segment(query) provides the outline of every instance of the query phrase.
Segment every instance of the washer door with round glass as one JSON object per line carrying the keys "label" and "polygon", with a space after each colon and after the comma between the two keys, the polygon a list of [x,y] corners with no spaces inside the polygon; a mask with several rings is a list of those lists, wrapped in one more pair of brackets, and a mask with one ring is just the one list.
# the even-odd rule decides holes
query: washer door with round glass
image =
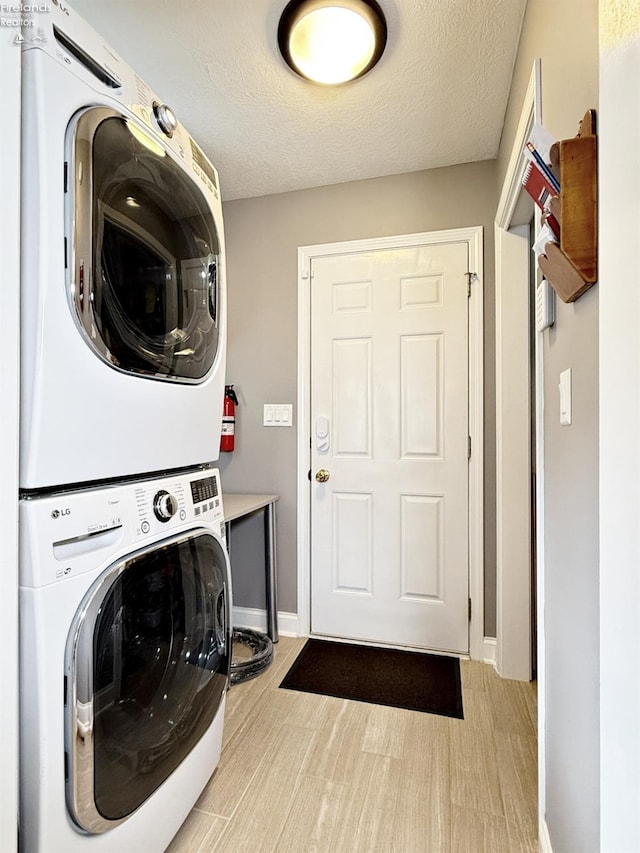
{"label": "washer door with round glass", "polygon": [[205,380],[215,361],[220,337],[219,284],[221,273],[221,237],[210,205],[202,190],[143,123],[105,107],[94,107],[81,112],[68,127],[67,144],[73,179],[69,181],[67,220],[71,232],[70,297],[76,322],[92,350],[115,369],[159,380],[196,383]]}
{"label": "washer door with round glass", "polygon": [[227,688],[231,656],[229,567],[227,553],[217,538],[203,528],[162,541],[110,567],[95,581],[82,602],[68,637],[66,657],[66,700],[67,804],[73,819],[85,832],[101,833],[124,821],[161,785],[194,747],[213,721]]}

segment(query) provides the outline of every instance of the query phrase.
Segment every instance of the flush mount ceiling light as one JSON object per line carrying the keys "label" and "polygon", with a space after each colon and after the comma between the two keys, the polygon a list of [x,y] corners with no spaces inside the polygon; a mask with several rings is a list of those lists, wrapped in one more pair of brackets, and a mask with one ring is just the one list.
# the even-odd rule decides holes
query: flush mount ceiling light
{"label": "flush mount ceiling light", "polygon": [[384,51],[387,35],[386,22],[382,11],[376,0],[291,0],[283,11],[278,30],[278,39],[280,50],[287,64],[299,75],[315,82],[331,85],[347,82],[363,75],[375,65]]}

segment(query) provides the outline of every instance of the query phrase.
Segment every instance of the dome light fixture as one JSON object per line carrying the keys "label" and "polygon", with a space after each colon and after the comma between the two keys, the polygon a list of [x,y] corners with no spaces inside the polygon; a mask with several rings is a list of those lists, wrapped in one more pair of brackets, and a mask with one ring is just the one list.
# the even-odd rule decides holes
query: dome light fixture
{"label": "dome light fixture", "polygon": [[327,85],[337,85],[363,76],[378,62],[385,48],[387,36],[386,22],[381,8],[375,0],[291,0],[283,11],[278,28],[278,42],[283,58],[296,73],[309,80]]}

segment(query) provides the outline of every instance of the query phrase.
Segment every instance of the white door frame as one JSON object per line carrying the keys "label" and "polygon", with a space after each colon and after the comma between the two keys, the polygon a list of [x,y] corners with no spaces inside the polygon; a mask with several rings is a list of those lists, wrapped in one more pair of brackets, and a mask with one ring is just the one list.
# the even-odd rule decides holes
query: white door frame
{"label": "white door frame", "polygon": [[[530,425],[528,319],[530,252],[528,230],[519,227],[523,222],[519,205],[523,198],[522,179],[526,165],[523,150],[533,124],[541,121],[541,64],[539,59],[534,62],[498,206],[495,224],[496,293],[496,491],[497,545],[497,626],[496,667],[502,677],[524,680],[531,678],[531,638],[530,465]],[[544,374],[542,334],[535,332],[536,433],[536,462],[537,484],[536,502],[537,612],[538,744],[538,806],[541,849],[550,850],[546,825],[545,781],[546,767],[545,738],[545,648],[544,615],[545,564],[544,539]],[[502,404],[507,398],[509,402],[508,409]]]}
{"label": "white door frame", "polygon": [[[527,162],[523,149],[534,122],[540,122],[540,60],[533,67],[498,206],[495,224],[496,279],[495,284],[496,321],[496,531],[497,609],[496,666],[502,677],[524,680],[531,679],[531,560],[530,537],[531,511],[530,488],[529,299],[530,250],[528,228],[521,228],[527,218],[532,205],[521,184]],[[542,589],[544,560],[543,513],[544,475],[543,418],[543,369],[540,335],[535,334],[537,402],[536,423],[537,516],[538,600],[543,603]],[[539,649],[543,650],[544,635],[538,630]],[[524,199],[526,203],[524,220],[519,205]]]}
{"label": "white door frame", "polygon": [[638,800],[640,793],[640,584],[637,576],[640,559],[640,489],[640,445],[638,441],[640,422],[640,311],[638,220],[640,177],[637,167],[637,153],[640,147],[640,108],[635,83],[640,77],[640,33],[636,3],[625,8],[609,0],[601,0],[599,7],[600,42],[599,46],[598,143],[599,199],[599,289],[600,539],[600,840],[601,850],[640,850]]}
{"label": "white door frame", "polygon": [[470,628],[470,658],[480,660],[484,657],[484,464],[483,439],[484,435],[483,380],[483,228],[474,227],[298,247],[298,354],[297,463],[298,484],[297,503],[297,612],[299,633],[310,634],[310,493],[308,475],[310,468],[310,372],[311,365],[310,338],[310,266],[313,258],[438,243],[467,242],[470,270],[476,277],[472,283],[469,310],[469,427],[473,450],[469,466],[469,594],[472,601]]}
{"label": "white door frame", "polygon": [[0,598],[3,607],[0,625],[0,646],[3,650],[0,670],[3,698],[0,708],[0,729],[3,735],[0,750],[0,765],[3,771],[0,783],[0,836],[3,850],[12,853],[18,849],[18,746],[19,724],[18,665],[18,498],[19,412],[20,246],[21,80],[20,49],[6,38],[0,46],[0,68],[5,89],[3,115],[5,122],[5,136],[3,144],[7,162],[13,167],[3,169],[0,175],[0,204],[5,224],[0,235],[1,255],[3,259],[3,286],[0,290],[0,314],[3,339],[1,389],[3,404],[3,416],[0,425],[0,526],[2,546],[0,557]]}

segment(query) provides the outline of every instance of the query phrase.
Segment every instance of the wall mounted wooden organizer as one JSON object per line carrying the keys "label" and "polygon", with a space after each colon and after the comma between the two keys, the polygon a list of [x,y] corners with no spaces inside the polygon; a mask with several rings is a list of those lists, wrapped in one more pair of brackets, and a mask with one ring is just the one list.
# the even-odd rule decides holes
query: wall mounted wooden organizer
{"label": "wall mounted wooden organizer", "polygon": [[560,224],[560,243],[547,243],[544,255],[539,256],[539,265],[544,275],[563,301],[567,303],[575,301],[597,281],[598,253],[597,210],[597,143],[595,110],[589,110],[582,119],[577,136],[554,144],[550,150],[551,166],[560,183],[560,195],[551,200],[550,211]]}

